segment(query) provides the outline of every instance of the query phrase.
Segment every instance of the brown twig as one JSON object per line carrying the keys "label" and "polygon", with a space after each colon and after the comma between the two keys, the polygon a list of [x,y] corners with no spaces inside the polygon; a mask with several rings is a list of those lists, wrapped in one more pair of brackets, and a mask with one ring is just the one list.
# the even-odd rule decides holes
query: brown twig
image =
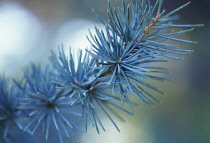
{"label": "brown twig", "polygon": [[155,27],[157,25],[158,21],[161,17],[161,14],[159,13],[158,12],[155,18],[152,18],[151,22],[150,22],[149,26],[148,26],[145,28],[145,32],[143,38],[141,39],[144,39],[149,33],[150,35],[150,33],[154,26]]}

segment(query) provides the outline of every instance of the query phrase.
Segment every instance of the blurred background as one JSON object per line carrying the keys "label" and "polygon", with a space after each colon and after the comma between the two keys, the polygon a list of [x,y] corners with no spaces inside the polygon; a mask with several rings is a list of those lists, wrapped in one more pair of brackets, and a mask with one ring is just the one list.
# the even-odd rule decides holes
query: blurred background
{"label": "blurred background", "polygon": [[[78,136],[79,143],[172,143],[210,143],[210,49],[209,45],[210,35],[210,0],[191,0],[191,4],[177,13],[181,16],[179,23],[188,24],[205,24],[205,26],[196,29],[188,35],[184,35],[187,39],[199,41],[199,44],[191,46],[194,51],[192,54],[184,56],[184,59],[180,61],[171,61],[163,65],[170,69],[171,73],[166,76],[174,79],[173,82],[155,82],[154,84],[164,91],[164,95],[157,95],[157,97],[162,103],[156,103],[153,108],[149,107],[138,98],[139,106],[135,107],[135,116],[121,115],[125,118],[126,122],[117,122],[121,130],[120,134],[105,118],[104,123],[107,130],[99,135],[96,133],[95,129],[89,126],[88,133]],[[57,47],[63,45],[67,50],[70,46],[74,51],[91,47],[86,38],[88,34],[88,28],[93,32],[94,24],[102,28],[102,26],[94,16],[91,9],[94,8],[100,16],[106,19],[107,0],[0,0],[0,73],[10,77],[19,77],[24,68],[32,62],[46,64],[48,63],[48,58],[52,49],[57,49]],[[168,12],[188,2],[188,0],[165,0],[163,6]],[[122,0],[110,0],[113,6],[120,6]],[[28,143],[28,141],[22,142],[20,143]],[[181,46],[184,48],[188,45]]]}

